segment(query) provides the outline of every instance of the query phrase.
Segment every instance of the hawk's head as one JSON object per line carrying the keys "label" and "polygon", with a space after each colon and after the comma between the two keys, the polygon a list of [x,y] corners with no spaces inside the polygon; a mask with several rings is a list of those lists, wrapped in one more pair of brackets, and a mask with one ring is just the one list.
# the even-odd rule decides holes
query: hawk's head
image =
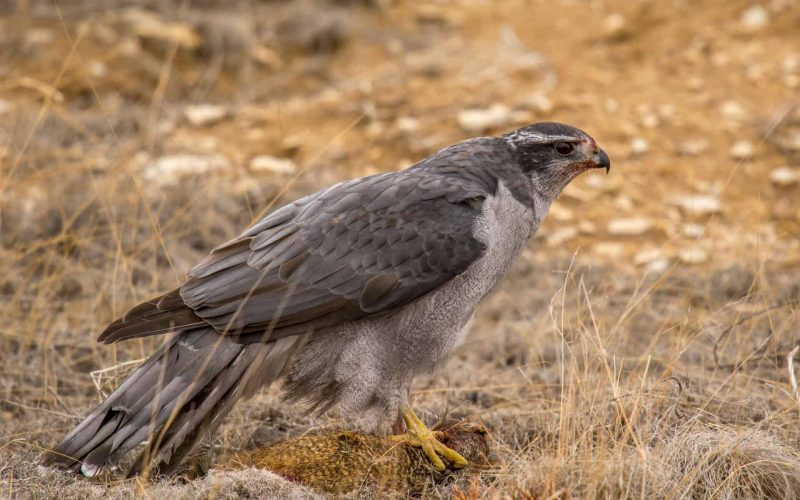
{"label": "hawk's head", "polygon": [[520,168],[527,173],[538,193],[553,200],[574,177],[591,168],[604,168],[608,172],[610,168],[610,161],[608,156],[588,134],[576,128],[556,122],[543,122],[524,127],[502,136],[514,152]]}

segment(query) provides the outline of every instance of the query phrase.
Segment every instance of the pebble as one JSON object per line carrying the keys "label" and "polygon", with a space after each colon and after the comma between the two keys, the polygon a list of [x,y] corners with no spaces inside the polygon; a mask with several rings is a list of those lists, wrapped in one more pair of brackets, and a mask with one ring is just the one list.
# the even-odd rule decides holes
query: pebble
{"label": "pebble", "polygon": [[417,131],[419,128],[419,120],[415,118],[407,116],[402,116],[397,119],[395,125],[397,129],[403,132],[409,133]]}
{"label": "pebble", "polygon": [[209,104],[198,104],[189,106],[184,109],[184,114],[189,123],[196,127],[202,127],[211,125],[224,119],[227,115],[227,111],[225,107],[219,105]]}
{"label": "pebble", "polygon": [[690,139],[680,143],[677,148],[677,152],[681,155],[688,156],[695,156],[703,153],[708,150],[710,144],[707,139]]}
{"label": "pebble", "polygon": [[626,26],[626,21],[624,16],[618,13],[614,13],[607,16],[603,21],[603,29],[606,35],[611,38],[616,38],[625,34]]}
{"label": "pebble", "polygon": [[793,74],[800,71],[800,54],[790,54],[783,59],[782,64],[783,72],[788,75]]}
{"label": "pebble", "polygon": [[108,67],[101,61],[93,60],[87,63],[87,69],[90,76],[94,78],[99,79],[105,78],[108,74]]}
{"label": "pebble", "polygon": [[793,130],[788,133],[784,138],[780,139],[781,148],[782,147],[794,152],[800,152],[800,130]]}
{"label": "pebble", "polygon": [[678,252],[678,257],[680,261],[686,264],[694,265],[699,264],[705,263],[709,258],[708,252],[700,248],[684,248]]}
{"label": "pebble", "polygon": [[551,233],[547,237],[547,241],[548,245],[552,246],[556,246],[561,244],[577,236],[578,232],[574,227],[565,226],[557,229]]}
{"label": "pebble", "polygon": [[617,236],[637,236],[645,233],[652,228],[652,222],[644,217],[634,217],[630,218],[622,218],[612,219],[608,224],[607,229],[610,234]]}
{"label": "pebble", "polygon": [[614,206],[618,209],[622,211],[630,211],[634,209],[634,204],[631,198],[625,195],[618,195],[614,200]]}
{"label": "pebble", "polygon": [[677,199],[677,204],[686,215],[692,215],[696,216],[701,215],[709,215],[721,212],[721,203],[717,197],[709,195],[693,195],[691,196],[684,196]]}
{"label": "pebble", "polygon": [[744,11],[741,16],[740,21],[741,26],[748,32],[755,32],[763,29],[769,24],[769,13],[762,5],[753,5]]}
{"label": "pebble", "polygon": [[163,156],[150,163],[146,164],[143,171],[143,178],[161,186],[177,184],[182,177],[190,175],[199,175],[213,171],[227,169],[230,165],[229,161],[223,155],[202,155],[178,154],[174,155]]}
{"label": "pebble", "polygon": [[787,187],[800,182],[800,171],[789,168],[789,167],[784,166],[773,169],[770,175],[770,181],[774,184],[781,187]]}
{"label": "pebble", "polygon": [[194,49],[199,48],[202,43],[202,38],[192,25],[187,23],[176,21],[166,21],[154,13],[140,9],[132,9],[125,11],[124,17],[131,27],[133,32],[139,37],[145,39],[152,39],[169,43],[174,43],[189,49]]}
{"label": "pebble", "polygon": [[670,266],[669,260],[662,258],[652,261],[648,266],[648,270],[651,272],[660,274],[668,270]]}
{"label": "pebble", "polygon": [[458,122],[462,129],[469,132],[482,132],[492,128],[502,127],[508,124],[511,120],[512,115],[510,109],[506,106],[502,104],[495,104],[488,108],[463,110],[458,115]]}
{"label": "pebble", "polygon": [[695,239],[699,238],[703,236],[705,232],[705,226],[700,224],[683,224],[681,227],[681,234],[685,237]]}
{"label": "pebble", "polygon": [[662,257],[663,251],[658,248],[647,248],[649,249],[644,249],[636,253],[633,259],[634,265],[644,265],[649,264],[657,260]]}
{"label": "pebble", "polygon": [[291,160],[286,158],[281,158],[268,155],[260,155],[252,158],[249,163],[249,166],[251,170],[263,172],[268,172],[281,175],[290,175],[296,172],[297,168],[295,163]]}
{"label": "pebble", "polygon": [[548,114],[552,112],[554,107],[553,101],[543,92],[536,92],[526,99],[526,103],[532,107],[535,112],[542,114]]}
{"label": "pebble", "polygon": [[595,254],[609,258],[616,259],[621,258],[624,254],[624,245],[620,243],[610,242],[599,242],[594,244],[593,249]]}
{"label": "pebble", "polygon": [[25,44],[30,46],[47,44],[53,41],[55,37],[53,31],[43,28],[28,28],[25,33]]}
{"label": "pebble", "polygon": [[559,204],[555,204],[550,207],[548,214],[548,218],[549,217],[559,221],[570,221],[575,218],[574,213],[571,209]]}
{"label": "pebble", "polygon": [[592,235],[596,233],[596,226],[593,222],[589,221],[583,221],[578,224],[578,229],[581,234],[588,235]]}
{"label": "pebble", "polygon": [[649,150],[649,144],[647,140],[641,137],[635,137],[630,141],[629,148],[631,154],[636,156],[641,155],[645,153]]}
{"label": "pebble", "polygon": [[734,143],[730,150],[730,155],[733,159],[743,161],[741,160],[749,159],[753,154],[755,148],[753,144],[749,141],[744,140],[742,141],[738,141]]}
{"label": "pebble", "polygon": [[7,113],[11,110],[11,105],[8,101],[1,99],[0,100],[0,115],[3,115]]}
{"label": "pebble", "polygon": [[721,105],[720,110],[722,117],[726,120],[741,122],[746,120],[749,116],[747,111],[736,101],[726,101]]}
{"label": "pebble", "polygon": [[643,126],[647,128],[651,128],[651,129],[656,127],[660,124],[660,120],[658,116],[654,113],[645,113],[641,118],[641,122]]}

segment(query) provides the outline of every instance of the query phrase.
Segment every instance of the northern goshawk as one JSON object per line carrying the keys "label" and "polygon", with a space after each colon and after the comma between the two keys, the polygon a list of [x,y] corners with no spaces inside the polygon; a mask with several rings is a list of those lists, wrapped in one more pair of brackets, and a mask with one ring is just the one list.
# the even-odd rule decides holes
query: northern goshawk
{"label": "northern goshawk", "polygon": [[213,249],[209,257],[191,270],[182,287],[139,305],[107,327],[98,339],[106,343],[153,335],[170,335],[164,344],[44,458],[44,462],[95,475],[104,465],[117,463],[128,451],[147,440],[148,446],[130,470],[133,474],[153,465],[162,473],[172,472],[200,440],[215,430],[239,398],[247,397],[274,380],[283,379],[288,398],[306,400],[321,412],[337,403],[344,412],[361,416],[368,431],[386,431],[403,420],[407,429],[404,440],[423,449],[435,467],[444,470],[443,456],[453,467],[463,467],[467,461],[437,440],[407,405],[413,376],[434,369],[463,337],[477,304],[498,284],[535,233],[553,201],[573,178],[590,168],[611,168],[608,156],[587,133],[560,123],[537,123],[498,137],[479,137],[444,148],[405,170],[344,181],[277,209],[232,240]]}

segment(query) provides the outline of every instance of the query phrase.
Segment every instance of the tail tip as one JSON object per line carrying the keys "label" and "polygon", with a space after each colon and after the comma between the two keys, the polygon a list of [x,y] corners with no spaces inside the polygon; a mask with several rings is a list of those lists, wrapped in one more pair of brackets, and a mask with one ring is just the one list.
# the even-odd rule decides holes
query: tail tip
{"label": "tail tip", "polygon": [[84,476],[89,478],[93,477],[100,472],[101,468],[102,468],[100,464],[83,463],[80,468],[80,473]]}

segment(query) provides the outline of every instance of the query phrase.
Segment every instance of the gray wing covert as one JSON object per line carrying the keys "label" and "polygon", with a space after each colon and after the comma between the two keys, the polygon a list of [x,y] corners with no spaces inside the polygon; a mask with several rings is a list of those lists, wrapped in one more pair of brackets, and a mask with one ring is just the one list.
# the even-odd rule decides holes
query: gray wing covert
{"label": "gray wing covert", "polygon": [[[192,325],[199,319],[222,333],[241,336],[244,342],[263,340],[266,331],[271,339],[320,329],[406,304],[440,286],[462,272],[483,253],[484,245],[473,236],[473,227],[485,194],[480,188],[462,180],[416,172],[407,171],[399,174],[383,174],[341,183],[280,208],[257,223],[237,238],[215,248],[206,260],[191,270],[179,293],[186,310],[172,311],[168,315]],[[108,335],[102,340],[110,341],[150,334],[146,332],[130,336],[130,331],[124,336]]]}

